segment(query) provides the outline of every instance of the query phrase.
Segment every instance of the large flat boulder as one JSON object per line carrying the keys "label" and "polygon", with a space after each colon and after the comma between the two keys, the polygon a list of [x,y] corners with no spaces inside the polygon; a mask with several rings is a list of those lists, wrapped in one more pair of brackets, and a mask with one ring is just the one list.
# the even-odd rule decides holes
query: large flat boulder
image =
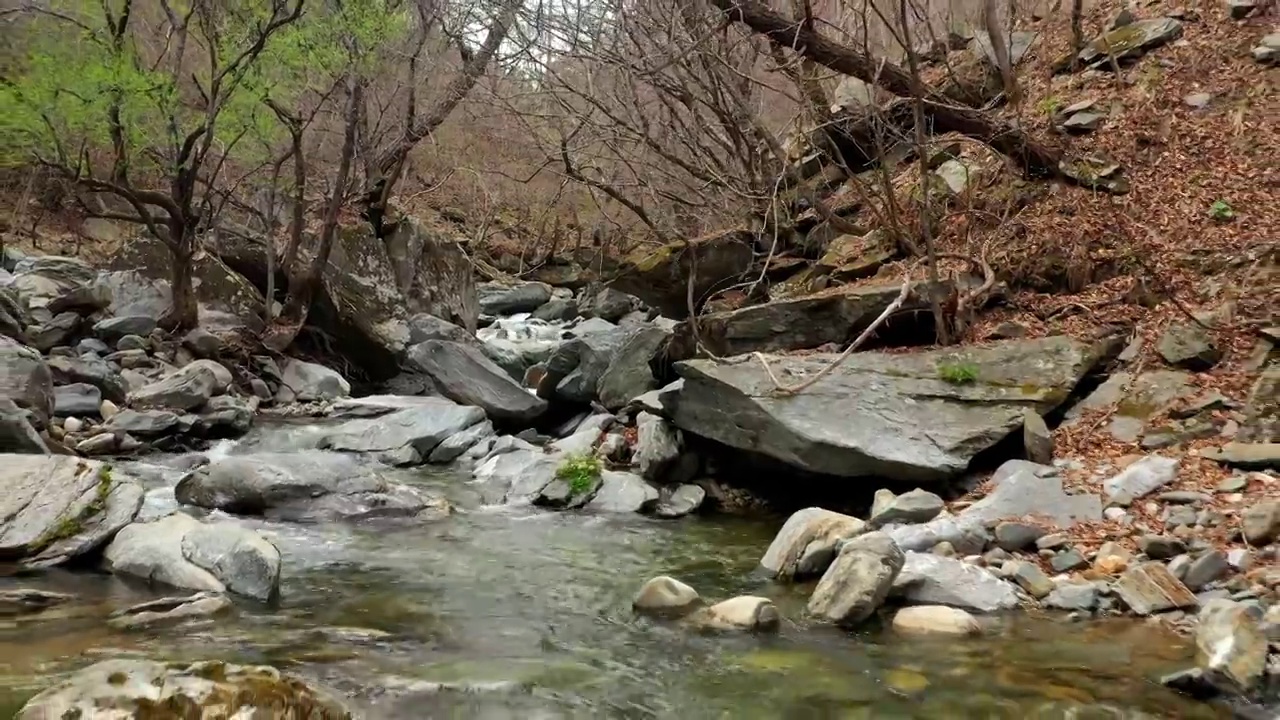
{"label": "large flat boulder", "polygon": [[23,567],[45,567],[62,563],[98,549],[135,518],[142,504],[143,488],[128,476],[101,463],[63,455],[0,454],[0,519],[0,559],[16,562]]}
{"label": "large flat boulder", "polygon": [[[890,282],[863,286],[844,286],[802,297],[790,298],[728,311],[709,313],[698,318],[699,337],[707,350],[722,357],[753,352],[774,352],[814,348],[830,343],[847,344],[875,320],[900,295],[901,283]],[[677,327],[669,355],[678,360],[694,357],[697,349],[691,326],[687,321]],[[903,305],[904,310],[927,309],[930,285],[921,282]]]}
{"label": "large flat boulder", "polygon": [[409,348],[406,359],[412,368],[430,377],[441,394],[462,404],[480,407],[491,419],[527,423],[539,417],[547,408],[546,401],[525,390],[512,377],[474,346],[450,341],[430,340]]}
{"label": "large flat boulder", "polygon": [[289,521],[352,520],[376,517],[406,517],[447,512],[447,503],[424,495],[411,487],[391,481],[376,467],[353,456],[327,452],[306,451],[286,453],[260,453],[222,458],[195,470],[180,481],[174,495],[180,503],[238,514],[261,516]]}
{"label": "large flat boulder", "polygon": [[485,420],[484,411],[478,407],[458,405],[444,398],[419,398],[412,406],[376,417],[358,418],[346,421],[326,431],[319,440],[319,447],[347,452],[381,454],[396,464],[407,465],[421,463],[446,439]]}
{"label": "large flat boulder", "polygon": [[[1010,341],[980,347],[913,354],[856,353],[815,385],[794,396],[778,395],[765,367],[749,356],[725,363],[706,360],[683,361],[675,367],[686,383],[672,402],[672,421],[684,430],[734,448],[762,453],[805,471],[839,477],[880,477],[914,483],[938,482],[964,473],[974,456],[1022,428],[1023,412],[1029,408],[1042,414],[1059,405],[1100,356],[1099,348],[1063,336],[1043,339]],[[769,358],[775,376],[795,384],[821,371],[836,358],[832,354]],[[955,367],[965,371],[957,382]]]}
{"label": "large flat boulder", "polygon": [[43,308],[54,314],[69,310],[92,312],[106,306],[107,298],[102,288],[97,281],[97,272],[85,262],[75,258],[54,256],[24,258],[14,268],[12,287],[16,290],[21,304],[28,311]]}

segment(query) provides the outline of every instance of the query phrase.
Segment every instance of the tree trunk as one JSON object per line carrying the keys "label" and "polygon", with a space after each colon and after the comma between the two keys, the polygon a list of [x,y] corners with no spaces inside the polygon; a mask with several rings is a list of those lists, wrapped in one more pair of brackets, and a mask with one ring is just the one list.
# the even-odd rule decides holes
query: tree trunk
{"label": "tree trunk", "polygon": [[751,0],[710,0],[730,19],[742,23],[780,48],[794,51],[831,69],[883,88],[896,95],[921,99],[925,116],[934,122],[938,131],[954,131],[983,142],[1017,162],[1028,176],[1049,177],[1058,175],[1059,152],[1034,141],[1017,128],[997,120],[977,109],[958,106],[896,65],[878,59],[830,39],[770,10],[767,5]]}
{"label": "tree trunk", "polygon": [[166,330],[172,332],[194,328],[198,323],[198,303],[194,292],[192,266],[194,243],[193,231],[182,221],[174,221],[169,224],[170,239],[167,244],[171,258],[171,306],[159,320],[157,325]]}

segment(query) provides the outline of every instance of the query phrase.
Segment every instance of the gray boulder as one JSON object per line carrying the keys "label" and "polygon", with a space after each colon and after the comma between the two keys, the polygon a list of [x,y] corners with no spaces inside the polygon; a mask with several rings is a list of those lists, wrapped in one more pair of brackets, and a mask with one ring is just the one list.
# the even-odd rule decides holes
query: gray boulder
{"label": "gray boulder", "polygon": [[114,345],[127,336],[146,337],[158,326],[155,317],[139,315],[129,315],[109,318],[97,322],[93,327],[94,335],[110,345]]}
{"label": "gray boulder", "polygon": [[176,513],[154,521],[128,525],[120,531],[104,551],[104,563],[109,570],[173,587],[222,593],[227,591],[264,601],[272,600],[279,593],[280,555],[276,547],[256,532],[231,523],[205,524],[185,514]]}
{"label": "gray boulder", "polygon": [[672,335],[670,331],[655,325],[645,325],[638,329],[624,342],[598,382],[597,393],[602,406],[612,411],[620,409],[636,398],[656,388],[657,384],[650,366],[651,361]]}
{"label": "gray boulder", "polygon": [[682,455],[679,433],[663,418],[642,411],[637,417],[637,436],[633,458],[643,477],[653,482],[684,482],[689,477],[669,477],[680,463]]}
{"label": "gray boulder", "polygon": [[12,287],[16,290],[23,307],[28,311],[43,308],[54,314],[69,310],[81,310],[91,312],[105,307],[107,298],[97,282],[97,271],[81,260],[67,257],[45,256],[28,258],[18,262],[14,269]]}
{"label": "gray boulder", "polygon": [[489,315],[508,315],[535,311],[552,299],[552,290],[550,286],[540,282],[526,282],[510,287],[492,283],[483,284],[477,287],[480,311]]}
{"label": "gray boulder", "polygon": [[302,522],[337,519],[352,520],[380,517],[404,517],[448,514],[449,508],[444,501],[427,497],[411,487],[393,482],[374,467],[354,457],[336,453],[306,451],[286,453],[262,453],[221,458],[195,470],[180,481],[175,489],[175,497],[180,503],[238,514],[264,516],[268,518]]}
{"label": "gray boulder", "polygon": [[102,430],[109,432],[121,432],[144,437],[152,437],[164,435],[187,428],[180,427],[183,423],[183,418],[172,412],[165,410],[147,410],[139,411],[126,409],[113,416],[103,425]]}
{"label": "gray boulder", "polygon": [[547,360],[547,371],[538,386],[538,396],[547,399],[558,399],[571,402],[588,403],[596,400],[599,381],[612,363],[631,332],[626,329],[611,326],[600,330],[582,331],[572,340],[561,345]]}
{"label": "gray boulder", "polygon": [[533,311],[531,318],[552,322],[569,321],[578,316],[578,305],[571,300],[554,298]]}
{"label": "gray boulder", "polygon": [[430,340],[411,347],[407,354],[407,360],[414,369],[430,377],[441,394],[462,404],[479,406],[492,419],[527,423],[537,418],[547,409],[546,401],[525,390],[502,369],[474,347],[450,341]]}
{"label": "gray boulder", "polygon": [[602,472],[600,488],[586,505],[586,509],[602,512],[621,513],[643,512],[654,506],[659,500],[659,492],[640,477],[631,473],[606,470]]}
{"label": "gray boulder", "polygon": [[50,368],[38,352],[4,336],[0,336],[0,399],[10,400],[18,407],[32,412],[40,423],[46,422],[54,413],[53,379]]}
{"label": "gray boulder", "polygon": [[317,364],[289,358],[281,369],[281,390],[277,395],[277,402],[309,402],[319,400],[330,400],[350,396],[350,385],[340,374],[326,367]]}
{"label": "gray boulder", "polygon": [[1011,585],[984,568],[969,564],[957,559],[927,553],[907,552],[903,566],[893,585],[893,594],[912,604],[945,605],[981,613],[990,613],[1014,609],[1019,606],[1019,598]]}
{"label": "gray boulder", "polygon": [[495,433],[492,423],[486,420],[454,434],[449,436],[434,449],[427,458],[428,462],[434,464],[442,464],[451,462],[485,439],[492,437]]}
{"label": "gray boulder", "polygon": [[873,529],[891,524],[904,523],[911,524],[928,522],[938,516],[945,509],[945,502],[936,494],[921,489],[917,489],[894,497],[872,513],[868,520],[868,525]]}
{"label": "gray boulder", "polygon": [[1196,372],[1208,371],[1221,359],[1223,353],[1207,330],[1196,323],[1187,322],[1171,325],[1161,336],[1156,346],[1157,351],[1168,364]]}
{"label": "gray boulder", "polygon": [[48,368],[52,375],[53,381],[59,385],[78,383],[84,383],[99,388],[103,398],[116,403],[127,402],[128,384],[120,374],[109,363],[95,355],[84,354],[77,358],[64,356],[49,357]]}
{"label": "gray boulder", "polygon": [[29,700],[18,713],[15,720],[47,720],[51,718],[120,718],[137,716],[139,708],[183,708],[183,713],[171,717],[293,717],[332,720],[351,720],[354,716],[343,704],[337,694],[283,673],[272,667],[239,666],[221,662],[167,663],[141,659],[114,659],[99,662],[64,678]]}
{"label": "gray boulder", "polygon": [[1197,666],[1204,672],[1206,678],[1223,692],[1248,696],[1260,685],[1267,667],[1268,641],[1259,623],[1245,605],[1226,599],[1214,599],[1205,604],[1199,612],[1195,636]]}
{"label": "gray boulder", "polygon": [[1061,475],[1057,468],[1014,459],[1000,466],[992,478],[992,489],[985,497],[964,510],[959,516],[963,522],[976,526],[987,526],[1002,520],[1012,520],[1030,516],[1041,518],[1061,529],[1068,529],[1081,522],[1102,520],[1102,502],[1096,494],[1069,494],[1065,492]]}
{"label": "gray boulder", "polygon": [[54,388],[54,414],[59,417],[77,416],[82,417],[88,416],[93,417],[99,414],[102,399],[101,392],[97,387],[86,383],[75,383]]}
{"label": "gray boulder", "polygon": [[885,533],[873,532],[855,538],[846,543],[822,577],[809,600],[807,612],[845,627],[856,626],[871,616],[885,601],[905,561],[904,554]]}
{"label": "gray boulder", "polygon": [[143,489],[132,478],[101,463],[65,455],[42,455],[0,454],[0,485],[6,489],[0,496],[0,556],[14,561],[27,568],[57,565],[100,548],[137,515],[143,501]]}
{"label": "gray boulder", "polygon": [[49,449],[44,440],[29,421],[29,411],[20,408],[7,398],[0,398],[0,453],[22,453],[49,454]]}
{"label": "gray boulder", "polygon": [[349,452],[385,454],[396,464],[408,465],[421,463],[446,439],[485,420],[484,411],[476,407],[459,405],[442,398],[415,398],[418,402],[413,406],[376,417],[348,420],[325,431],[317,443],[320,448]]}
{"label": "gray boulder", "polygon": [[[482,501],[488,504],[531,502],[549,485],[555,480],[556,473],[564,459],[562,454],[546,454],[534,446],[505,448],[496,444],[491,453],[474,470],[475,485],[481,496]],[[506,439],[500,438],[499,443]]]}
{"label": "gray boulder", "polygon": [[47,321],[38,325],[32,325],[26,328],[26,336],[31,346],[46,354],[55,347],[67,345],[79,329],[81,322],[81,318],[77,313],[68,311],[60,313]]}
{"label": "gray boulder", "polygon": [[1078,54],[1079,62],[1085,66],[1094,65],[1104,66],[1109,63],[1108,57],[1121,61],[1140,56],[1146,52],[1181,37],[1183,30],[1182,23],[1175,19],[1167,17],[1161,17],[1141,20],[1109,31],[1090,42]]}
{"label": "gray boulder", "polygon": [[697,511],[702,505],[706,498],[706,491],[700,486],[693,484],[682,484],[667,492],[661,493],[661,499],[653,511],[653,516],[665,519],[673,519],[686,516]]}
{"label": "gray boulder", "polygon": [[597,318],[611,322],[617,322],[636,308],[638,304],[638,299],[631,295],[609,287],[604,287],[593,293],[589,292],[585,293],[582,301],[579,305],[579,314],[588,318]]}
{"label": "gray boulder", "polygon": [[230,372],[213,361],[201,360],[191,363],[159,380],[130,393],[129,404],[137,409],[172,409],[184,411],[200,408],[214,395],[225,391],[230,380]]}
{"label": "gray boulder", "polygon": [[[962,474],[975,456],[1021,428],[1026,408],[1042,413],[1056,407],[1100,357],[1100,349],[1062,336],[1042,339],[1008,341],[958,352],[951,350],[914,354],[855,353],[808,391],[792,396],[777,395],[765,368],[757,362],[720,363],[708,360],[684,361],[675,366],[686,383],[674,400],[673,421],[682,429],[735,448],[762,453],[806,471],[844,477],[880,476],[904,482],[937,482]],[[822,370],[835,359],[830,355],[772,357],[773,373],[796,383]],[[960,363],[975,368],[977,377],[970,382],[947,383],[941,368]]]}
{"label": "gray boulder", "polygon": [[1166,485],[1176,479],[1179,462],[1178,458],[1169,458],[1156,455],[1152,455],[1132,463],[1122,471],[1104,482],[1103,487],[1107,494],[1107,505],[1127,505]]}

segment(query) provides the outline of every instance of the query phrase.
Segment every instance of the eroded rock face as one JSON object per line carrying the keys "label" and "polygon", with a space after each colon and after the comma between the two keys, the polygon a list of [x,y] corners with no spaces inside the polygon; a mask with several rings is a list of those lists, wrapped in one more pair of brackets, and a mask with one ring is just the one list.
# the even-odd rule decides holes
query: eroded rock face
{"label": "eroded rock face", "polygon": [[655,248],[640,248],[626,258],[612,283],[613,287],[636,296],[658,309],[665,317],[682,318],[688,316],[687,289],[694,262],[690,252],[697,253],[697,274],[692,280],[694,299],[704,297],[714,289],[725,287],[740,278],[750,270],[754,261],[753,240],[749,231],[731,230],[684,242],[675,242]]}
{"label": "eroded rock face", "polygon": [[[139,659],[116,659],[101,662],[84,669],[32,698],[18,713],[17,720],[45,720],[74,717],[253,717],[262,716],[308,718],[315,720],[350,720],[353,716],[333,693],[284,674],[269,666],[239,666],[216,662],[204,662],[187,665],[169,664]],[[180,715],[168,708],[184,708]]]}
{"label": "eroded rock face", "polygon": [[[676,367],[686,383],[673,402],[672,420],[682,429],[735,448],[762,453],[806,471],[844,477],[881,476],[905,482],[935,482],[961,474],[976,454],[1022,428],[1024,410],[1030,408],[1043,413],[1058,405],[1100,357],[1098,348],[1063,337],[1008,341],[962,352],[944,351],[906,355],[856,353],[808,391],[794,396],[776,396],[773,382],[759,362],[719,363],[703,360],[680,362]],[[773,372],[796,383],[820,371],[835,358],[829,355],[772,357]],[[940,377],[947,366],[962,365],[975,370],[972,382],[951,383]]]}
{"label": "eroded rock face", "polygon": [[390,481],[374,467],[354,457],[336,453],[307,451],[288,453],[262,453],[222,458],[197,469],[180,481],[175,489],[175,496],[180,503],[233,513],[296,521],[335,519],[353,520],[382,517],[441,516],[451,511],[443,500],[427,497],[413,488]]}
{"label": "eroded rock face", "polygon": [[98,549],[135,518],[142,504],[143,488],[128,476],[101,463],[63,455],[0,454],[0,484],[5,490],[0,496],[0,557],[16,559],[23,567],[45,567],[58,564]]}

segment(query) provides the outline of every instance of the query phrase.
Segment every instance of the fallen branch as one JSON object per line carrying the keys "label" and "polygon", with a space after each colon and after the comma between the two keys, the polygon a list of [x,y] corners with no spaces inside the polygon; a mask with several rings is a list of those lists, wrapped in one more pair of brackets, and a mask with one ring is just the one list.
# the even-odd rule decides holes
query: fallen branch
{"label": "fallen branch", "polygon": [[909,275],[904,278],[899,295],[885,309],[842,353],[816,375],[796,386],[784,386],[775,375],[761,352],[752,353],[762,365],[775,387],[773,391],[775,395],[795,395],[814,385],[842,364],[854,352],[886,321],[888,317],[900,308],[911,293],[911,279]]}

